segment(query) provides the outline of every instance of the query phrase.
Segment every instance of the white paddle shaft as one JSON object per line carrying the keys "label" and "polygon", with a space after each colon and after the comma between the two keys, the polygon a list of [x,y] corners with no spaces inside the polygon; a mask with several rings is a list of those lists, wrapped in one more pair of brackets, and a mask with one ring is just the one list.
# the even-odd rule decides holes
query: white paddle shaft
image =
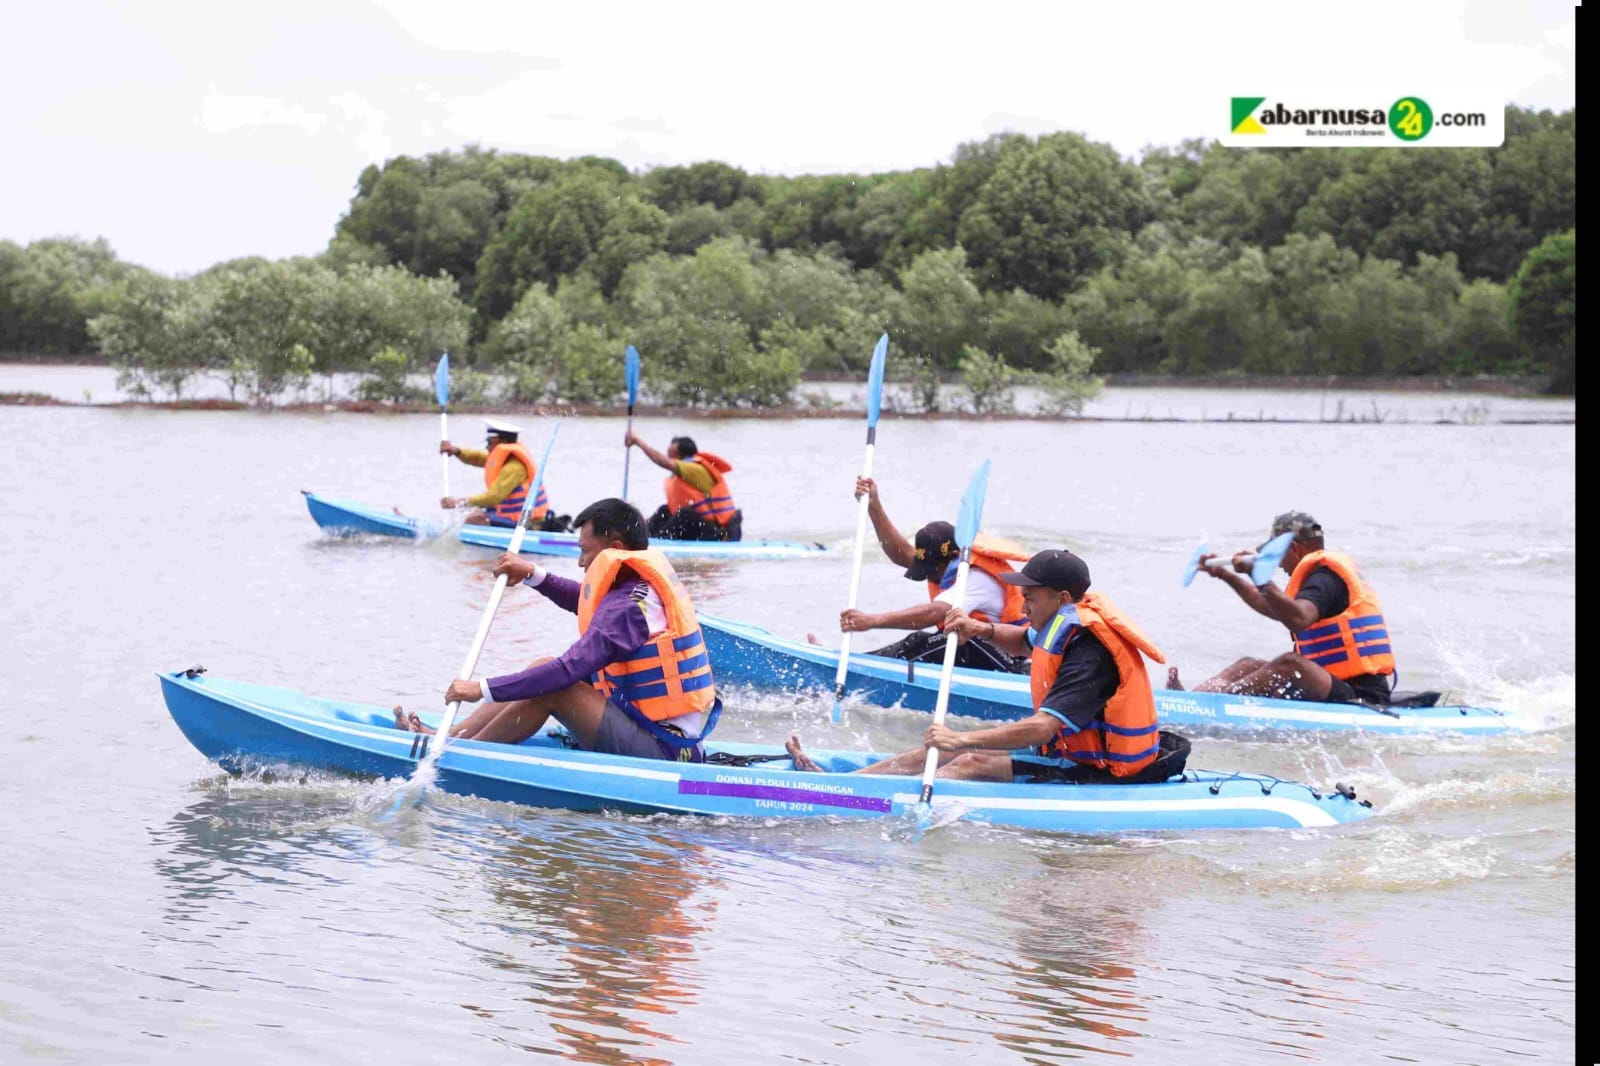
{"label": "white paddle shaft", "polygon": [[[621,498],[626,502],[628,494],[629,480],[629,469],[631,457],[631,445],[626,445],[625,450],[625,456],[624,473]],[[630,402],[627,423],[627,431],[631,435],[633,412],[633,406]]]}
{"label": "white paddle shaft", "polygon": [[[949,700],[958,643],[957,633],[947,631],[945,651],[942,665],[939,688],[933,716],[933,726],[938,727],[944,724]],[[925,805],[930,801],[940,753],[939,749],[929,746],[927,753],[922,783],[921,800]],[[962,547],[951,602],[959,605],[963,603],[965,586],[970,566],[970,546]]]}
{"label": "white paddle shaft", "polygon": [[[457,676],[457,680],[470,680],[486,642],[500,601],[508,584],[508,577],[503,574],[497,576],[488,602],[481,617],[477,630],[462,667]],[[436,762],[447,743],[450,731],[461,706],[460,701],[449,703],[437,729],[433,743],[420,763]],[[519,521],[507,550],[514,554],[520,551],[527,527]]]}
{"label": "white paddle shaft", "polygon": [[[865,535],[869,519],[870,494],[864,492],[859,500],[858,517],[853,562],[847,602],[848,609],[856,609],[863,563]],[[839,662],[836,673],[835,698],[842,699],[847,672],[851,633],[847,631],[842,634]],[[867,443],[861,478],[871,478],[875,448],[875,444]]]}
{"label": "white paddle shaft", "polygon": [[[443,496],[448,498],[450,494],[449,483],[449,471],[451,455],[445,453],[441,453],[443,481]],[[440,418],[441,422],[441,442],[448,442],[447,413],[441,408]]]}
{"label": "white paddle shaft", "polygon": [[[1210,569],[1217,570],[1227,569],[1234,565],[1234,556],[1228,556],[1207,560],[1203,565]],[[1259,557],[1256,553],[1244,553],[1243,557],[1249,565],[1253,565]]]}
{"label": "white paddle shaft", "polygon": [[[500,601],[508,583],[507,575],[502,574],[497,576],[488,602],[480,619],[477,630],[457,680],[470,680],[486,641]],[[512,555],[519,554],[527,531],[526,520],[533,502],[542,485],[543,477],[560,423],[558,419],[547,444],[536,475],[527,493],[507,550]],[[433,741],[418,763],[418,770],[436,763],[449,739],[449,734],[461,705],[460,700],[448,703]]]}

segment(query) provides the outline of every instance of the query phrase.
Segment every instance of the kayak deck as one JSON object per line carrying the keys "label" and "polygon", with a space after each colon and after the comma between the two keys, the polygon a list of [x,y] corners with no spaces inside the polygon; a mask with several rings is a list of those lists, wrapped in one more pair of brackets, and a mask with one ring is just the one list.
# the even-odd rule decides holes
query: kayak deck
{"label": "kayak deck", "polygon": [[[1331,704],[1204,692],[1155,689],[1158,716],[1164,725],[1214,727],[1239,730],[1307,730],[1393,734],[1443,733],[1500,734],[1529,731],[1527,723],[1493,707],[1451,706],[1374,708],[1364,704]],[[701,613],[698,618],[720,684],[743,684],[794,691],[833,691],[839,657],[839,650],[776,636],[761,627]],[[871,705],[931,711],[938,695],[940,664],[913,662],[851,651],[846,682],[849,697]],[[949,713],[989,720],[1013,720],[1033,713],[1028,675],[956,667],[950,692]]]}
{"label": "kayak deck", "polygon": [[[438,759],[439,785],[449,791],[540,807],[744,817],[884,817],[917,813],[919,779],[848,773],[880,757],[869,752],[812,752],[829,773],[803,773],[771,746],[725,743],[707,744],[713,762],[694,764],[630,758],[570,749],[559,734],[540,734],[517,746],[453,740]],[[1366,819],[1371,811],[1347,790],[1322,791],[1271,777],[1192,770],[1166,783],[1138,785],[1007,784],[941,780],[935,793],[935,817],[1072,833],[1213,829],[1323,827]],[[198,750],[232,772],[285,763],[378,776],[409,776],[424,751],[421,735],[394,728],[390,713],[376,706],[321,699],[283,688],[193,677],[179,672],[160,675],[165,700],[176,723]],[[742,762],[777,755],[776,761]]]}
{"label": "kayak deck", "polygon": [[[766,559],[822,556],[829,550],[823,544],[779,541],[681,541],[651,538],[650,545],[670,557],[693,557],[713,559]],[[520,553],[575,558],[580,554],[576,534],[529,530],[520,549]],[[509,550],[513,529],[497,527],[464,525],[458,534],[461,543],[502,551]]]}

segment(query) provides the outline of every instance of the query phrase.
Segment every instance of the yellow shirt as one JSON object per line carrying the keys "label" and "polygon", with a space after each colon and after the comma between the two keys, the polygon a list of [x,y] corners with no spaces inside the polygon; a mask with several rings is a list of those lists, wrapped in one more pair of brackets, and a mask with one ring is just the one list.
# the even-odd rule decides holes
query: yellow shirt
{"label": "yellow shirt", "polygon": [[710,494],[716,483],[714,475],[702,464],[687,460],[676,460],[674,474],[703,494]]}
{"label": "yellow shirt", "polygon": [[[528,476],[527,470],[519,460],[512,458],[504,463],[493,485],[484,492],[469,497],[465,500],[469,506],[486,509],[496,506],[518,488]],[[457,458],[468,465],[481,468],[486,466],[489,452],[485,450],[461,447]]]}

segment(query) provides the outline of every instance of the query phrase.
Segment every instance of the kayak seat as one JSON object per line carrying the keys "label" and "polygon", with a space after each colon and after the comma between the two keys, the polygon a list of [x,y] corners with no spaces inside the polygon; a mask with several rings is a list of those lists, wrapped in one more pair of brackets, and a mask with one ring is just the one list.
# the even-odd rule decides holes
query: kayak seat
{"label": "kayak seat", "polygon": [[1442,696],[1441,692],[1433,691],[1424,691],[1414,692],[1396,691],[1392,695],[1387,706],[1399,708],[1425,708],[1437,706]]}
{"label": "kayak seat", "polygon": [[357,711],[330,703],[323,706],[335,720],[366,726],[388,727],[393,729],[394,725],[392,718],[387,718],[376,712],[368,711]]}

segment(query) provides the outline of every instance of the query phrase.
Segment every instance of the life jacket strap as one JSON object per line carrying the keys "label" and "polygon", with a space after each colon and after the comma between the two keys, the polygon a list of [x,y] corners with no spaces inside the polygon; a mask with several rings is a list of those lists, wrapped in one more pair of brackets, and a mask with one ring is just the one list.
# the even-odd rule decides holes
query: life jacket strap
{"label": "life jacket strap", "polygon": [[681,729],[653,721],[628,700],[613,692],[612,700],[630,719],[643,728],[655,739],[681,753],[699,744],[711,735],[721,714],[722,704],[720,697],[716,698],[707,716],[701,732],[693,737],[687,736]]}

